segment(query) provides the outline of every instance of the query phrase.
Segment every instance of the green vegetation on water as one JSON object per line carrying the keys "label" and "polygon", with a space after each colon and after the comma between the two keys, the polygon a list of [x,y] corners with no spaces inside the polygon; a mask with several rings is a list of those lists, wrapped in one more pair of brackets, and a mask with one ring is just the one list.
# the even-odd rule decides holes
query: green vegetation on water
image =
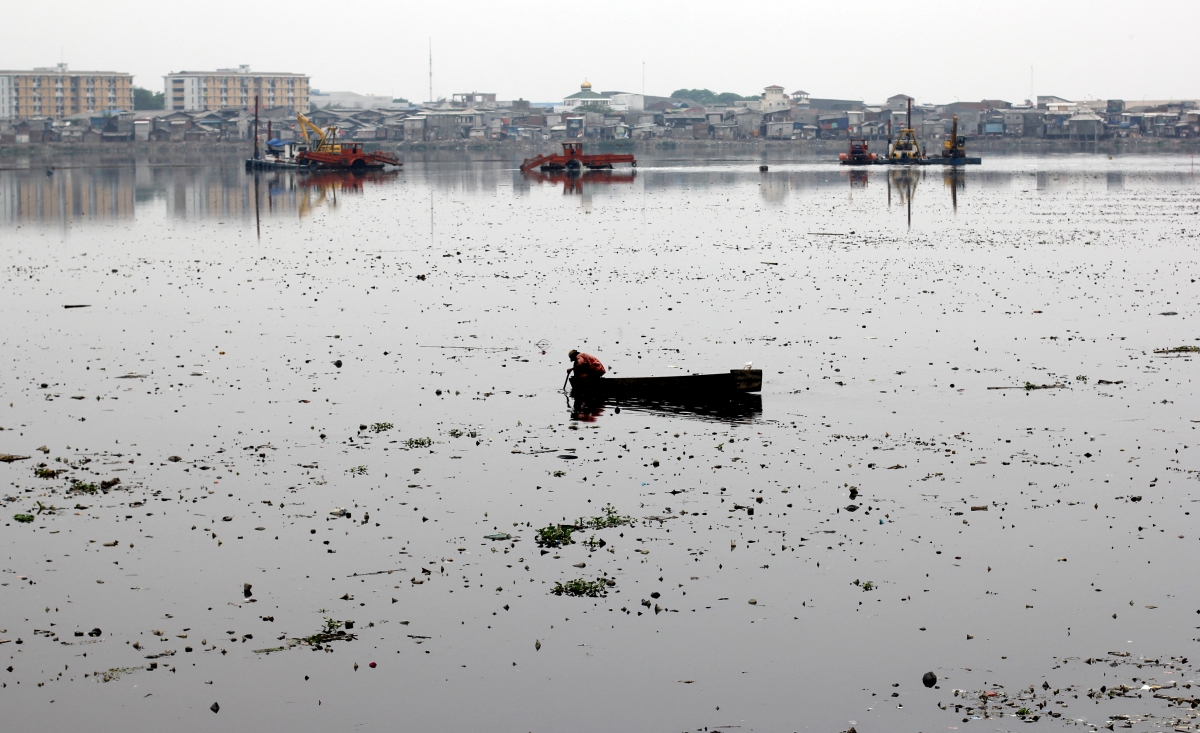
{"label": "green vegetation on water", "polygon": [[602,511],[604,512],[604,516],[595,516],[585,521],[582,517],[575,523],[582,528],[593,529],[602,529],[618,527],[627,525],[631,526],[636,522],[636,518],[629,516],[624,516],[620,515],[617,509],[610,504],[606,504]]}
{"label": "green vegetation on water", "polygon": [[144,670],[142,667],[126,667],[122,668],[116,667],[100,673],[102,681],[106,683],[112,681],[119,680],[122,675]]}
{"label": "green vegetation on water", "polygon": [[571,537],[572,532],[576,531],[575,527],[568,525],[550,525],[537,531],[535,541],[538,546],[545,547],[560,547],[574,542]]}
{"label": "green vegetation on water", "polygon": [[77,480],[73,480],[72,484],[67,492],[94,494],[99,491],[99,487],[93,483],[87,483]]}
{"label": "green vegetation on water", "polygon": [[[618,510],[610,504],[605,504],[602,516],[594,516],[590,518],[579,518],[574,525],[561,524],[548,526],[538,530],[535,539],[536,544],[543,547],[559,547],[575,543],[571,536],[573,532],[589,529],[595,530],[608,529],[625,526],[632,526],[637,521],[635,517],[620,514]],[[584,544],[594,549],[604,544],[602,540],[597,540],[593,534]]]}

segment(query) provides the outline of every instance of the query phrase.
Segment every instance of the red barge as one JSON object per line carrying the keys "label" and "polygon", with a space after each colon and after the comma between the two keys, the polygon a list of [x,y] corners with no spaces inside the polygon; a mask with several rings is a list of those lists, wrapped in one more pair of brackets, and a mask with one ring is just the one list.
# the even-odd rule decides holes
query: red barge
{"label": "red barge", "polygon": [[562,152],[541,155],[525,160],[520,167],[520,171],[529,171],[536,168],[545,171],[581,172],[585,170],[611,170],[614,164],[628,163],[636,168],[637,164],[635,157],[630,154],[583,154],[583,142],[564,142]]}

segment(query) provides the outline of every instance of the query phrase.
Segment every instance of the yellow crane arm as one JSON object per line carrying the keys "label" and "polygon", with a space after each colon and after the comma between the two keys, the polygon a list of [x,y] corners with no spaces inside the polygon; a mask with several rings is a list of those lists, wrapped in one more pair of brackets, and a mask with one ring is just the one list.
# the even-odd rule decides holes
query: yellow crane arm
{"label": "yellow crane arm", "polygon": [[306,144],[310,142],[308,132],[309,129],[315,134],[318,140],[317,149],[319,149],[325,145],[326,139],[326,135],[321,129],[302,114],[298,114],[297,117]]}

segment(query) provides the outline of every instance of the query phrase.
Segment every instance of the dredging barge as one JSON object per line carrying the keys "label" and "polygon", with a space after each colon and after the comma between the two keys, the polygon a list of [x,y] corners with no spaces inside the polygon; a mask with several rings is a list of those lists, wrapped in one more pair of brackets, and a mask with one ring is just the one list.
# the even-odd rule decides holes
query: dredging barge
{"label": "dredging barge", "polygon": [[[263,153],[259,154],[257,128],[257,114],[255,124],[255,156],[245,161],[245,169],[337,170],[358,171],[379,170],[389,166],[398,168],[403,164],[392,155],[378,151],[366,152],[360,142],[340,142],[337,138],[338,129],[333,125],[323,130],[302,114],[297,114],[297,120],[303,136],[303,142],[295,141],[269,140]],[[311,129],[313,138],[308,135]]]}
{"label": "dredging barge", "polygon": [[911,124],[911,98],[908,102],[907,118],[905,126],[893,142],[891,135],[891,125],[889,119],[888,152],[882,159],[876,159],[875,163],[885,165],[948,165],[952,166],[971,165],[979,165],[983,160],[979,157],[967,157],[966,152],[966,137],[958,135],[958,123],[957,114],[953,118],[952,130],[948,139],[943,142],[943,149],[940,156],[927,156],[916,136]]}
{"label": "dredging barge", "polygon": [[579,172],[586,170],[611,170],[614,164],[630,163],[633,167],[638,166],[635,157],[630,154],[584,154],[582,142],[562,142],[562,152],[545,154],[524,160],[520,167],[521,172],[536,169],[548,172],[554,171]]}

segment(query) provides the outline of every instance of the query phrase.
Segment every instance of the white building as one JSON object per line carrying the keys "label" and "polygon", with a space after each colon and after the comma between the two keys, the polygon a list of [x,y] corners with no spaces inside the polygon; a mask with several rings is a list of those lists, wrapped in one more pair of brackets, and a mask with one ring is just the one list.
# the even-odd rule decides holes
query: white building
{"label": "white building", "polygon": [[765,114],[790,110],[791,104],[788,96],[784,91],[783,86],[767,86],[762,94],[759,111]]}
{"label": "white building", "polygon": [[11,75],[0,75],[0,120],[15,118],[15,98],[16,92]]}
{"label": "white building", "polygon": [[607,92],[594,92],[590,82],[585,80],[581,85],[580,91],[565,97],[560,105],[555,106],[555,112],[569,112],[574,108],[587,105],[606,106],[616,112],[637,111],[644,109],[644,95],[615,91]]}
{"label": "white building", "polygon": [[906,112],[909,102],[915,104],[915,98],[904,94],[897,94],[888,98],[885,105],[887,109],[893,112]]}
{"label": "white building", "polygon": [[617,92],[611,94],[609,106],[615,111],[621,112],[632,111],[641,111],[645,109],[644,95],[635,93],[629,93]]}
{"label": "white building", "polygon": [[169,111],[211,111],[227,109],[247,110],[254,108],[256,97],[261,108],[287,107],[296,112],[308,111],[309,77],[303,74],[291,73],[253,73],[248,65],[242,65],[235,69],[219,69],[215,71],[189,71],[173,72],[165,76],[165,109]]}
{"label": "white building", "polygon": [[391,96],[366,94],[362,94],[346,91],[336,91],[324,92],[313,88],[309,95],[309,103],[319,108],[332,107],[360,109],[376,109],[391,106],[393,102]]}

